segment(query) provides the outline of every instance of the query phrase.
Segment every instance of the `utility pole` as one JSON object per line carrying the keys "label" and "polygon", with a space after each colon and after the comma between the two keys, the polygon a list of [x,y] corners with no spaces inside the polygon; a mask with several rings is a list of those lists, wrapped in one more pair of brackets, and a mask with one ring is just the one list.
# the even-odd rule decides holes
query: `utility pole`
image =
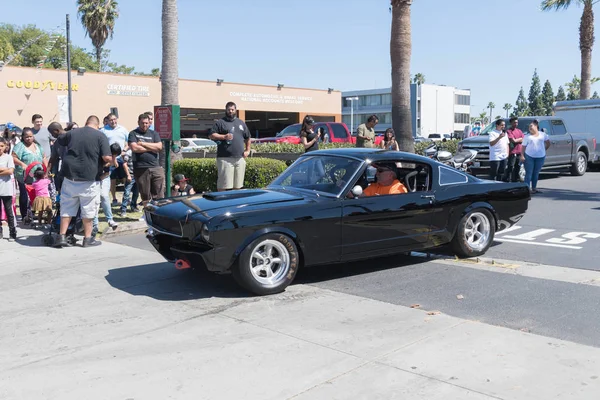
{"label": "utility pole", "polygon": [[72,91],[71,68],[71,54],[70,31],[70,17],[68,13],[66,16],[66,51],[68,82],[68,110],[69,122],[73,122],[72,109]]}

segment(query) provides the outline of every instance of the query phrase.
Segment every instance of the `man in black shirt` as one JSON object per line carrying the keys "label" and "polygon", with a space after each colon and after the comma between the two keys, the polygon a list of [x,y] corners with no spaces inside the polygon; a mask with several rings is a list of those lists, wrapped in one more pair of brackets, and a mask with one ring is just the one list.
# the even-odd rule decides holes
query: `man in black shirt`
{"label": "man in black shirt", "polygon": [[245,168],[246,164],[245,159],[250,153],[250,133],[244,121],[236,117],[237,113],[236,103],[231,102],[226,103],[226,115],[215,123],[212,129],[209,138],[217,142],[217,168],[218,176],[217,187],[218,191],[237,189],[242,189],[244,182]]}
{"label": "man in black shirt", "polygon": [[141,114],[138,118],[138,128],[130,132],[129,136],[128,143],[132,151],[133,159],[133,170],[136,183],[144,206],[152,199],[159,199],[164,197],[164,181],[165,177],[163,169],[159,163],[159,154],[163,146],[159,134],[150,128],[150,121],[147,114]]}
{"label": "man in black shirt", "polygon": [[59,247],[68,246],[65,235],[71,220],[80,210],[84,229],[83,247],[87,247],[102,244],[92,236],[92,222],[98,210],[100,195],[100,184],[99,177],[109,166],[112,159],[107,137],[99,129],[99,118],[91,115],[86,122],[85,127],[66,132],[58,132],[54,129],[52,134],[57,136],[57,144],[66,147],[67,151],[63,158],[61,171],[64,179],[62,183],[60,204],[61,210],[60,234],[55,246]]}

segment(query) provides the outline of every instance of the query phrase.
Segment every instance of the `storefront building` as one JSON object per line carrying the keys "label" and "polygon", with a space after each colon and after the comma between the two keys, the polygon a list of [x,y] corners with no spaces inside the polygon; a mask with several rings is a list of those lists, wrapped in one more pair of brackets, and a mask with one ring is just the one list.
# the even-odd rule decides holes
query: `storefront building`
{"label": "storefront building", "polygon": [[[240,118],[245,120],[254,137],[272,136],[287,126],[301,121],[307,115],[311,115],[318,121],[332,121],[341,122],[341,92],[330,89],[325,90],[289,88],[282,85],[270,86],[230,83],[219,80],[203,81],[179,79],[179,97],[181,109],[181,131],[184,138],[195,134],[199,137],[206,137],[215,120],[223,116],[226,102],[232,101],[237,104]],[[72,71],[72,100],[73,120],[82,126],[89,115],[97,115],[101,119],[111,111],[118,114],[120,124],[133,130],[137,124],[137,116],[146,111],[152,111],[155,105],[160,105],[161,93],[159,77],[153,77]],[[0,123],[11,122],[21,127],[30,126],[32,114],[42,114],[45,125],[53,121],[68,123],[67,71],[5,66],[0,70]]]}

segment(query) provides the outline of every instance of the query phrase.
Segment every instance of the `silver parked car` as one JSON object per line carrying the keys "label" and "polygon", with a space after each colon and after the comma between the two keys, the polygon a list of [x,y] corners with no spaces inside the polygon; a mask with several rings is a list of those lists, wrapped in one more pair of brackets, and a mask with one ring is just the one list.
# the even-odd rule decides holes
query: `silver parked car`
{"label": "silver parked car", "polygon": [[182,152],[193,152],[211,147],[217,147],[217,143],[209,139],[201,138],[181,138],[181,144]]}

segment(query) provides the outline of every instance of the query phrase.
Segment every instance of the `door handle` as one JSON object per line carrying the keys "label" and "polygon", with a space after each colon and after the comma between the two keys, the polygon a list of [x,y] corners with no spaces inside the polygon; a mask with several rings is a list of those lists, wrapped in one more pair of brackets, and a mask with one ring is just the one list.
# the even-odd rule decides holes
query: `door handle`
{"label": "door handle", "polygon": [[568,144],[572,144],[571,143],[570,139],[569,141],[567,141]]}
{"label": "door handle", "polygon": [[550,143],[555,144],[556,144],[556,141],[553,141]]}
{"label": "door handle", "polygon": [[435,199],[435,195],[421,195],[421,198],[424,199],[434,200]]}

